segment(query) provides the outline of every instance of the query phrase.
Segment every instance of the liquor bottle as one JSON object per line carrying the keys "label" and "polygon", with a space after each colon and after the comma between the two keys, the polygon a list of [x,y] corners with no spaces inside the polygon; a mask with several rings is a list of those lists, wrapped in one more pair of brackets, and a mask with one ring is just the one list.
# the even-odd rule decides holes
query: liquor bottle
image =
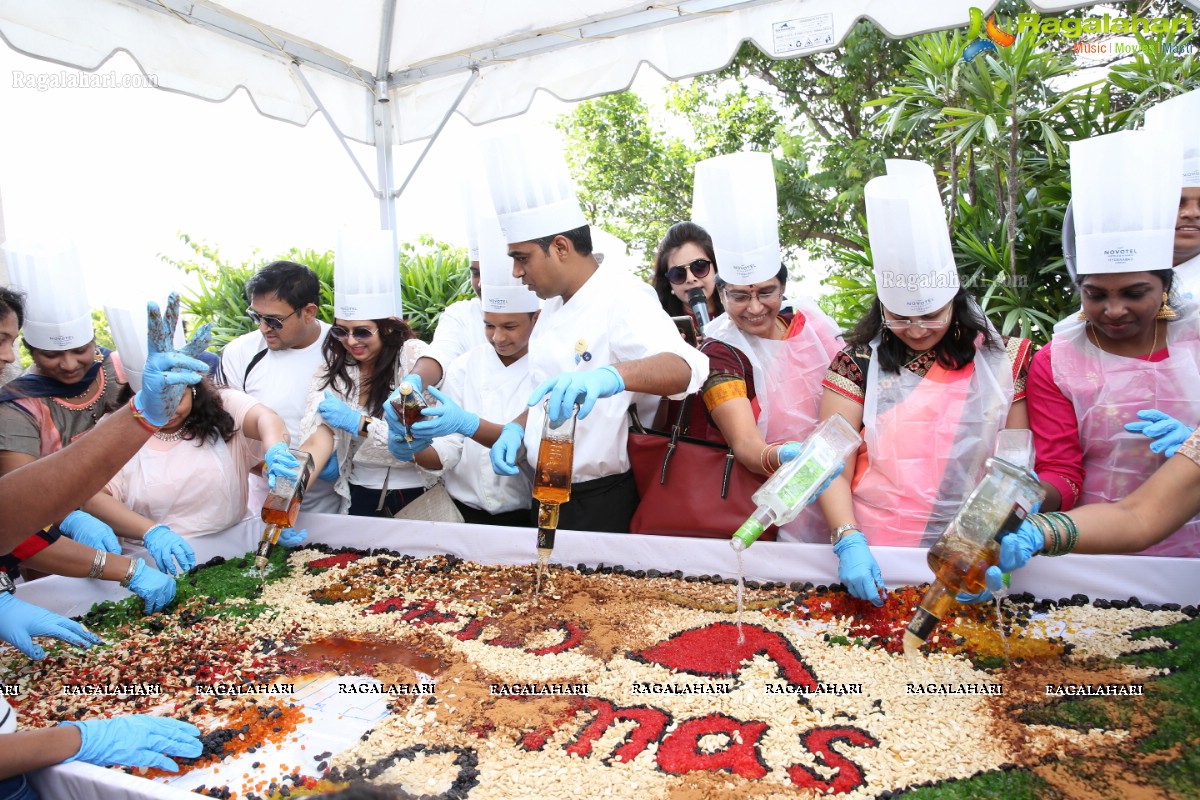
{"label": "liquor bottle", "polygon": [[1000,540],[1009,533],[1015,532],[1027,515],[1044,497],[1044,490],[1027,469],[1015,466],[1000,458],[994,457],[986,460],[984,476],[965,501],[952,521],[928,552],[927,559],[935,577],[923,597],[904,635],[904,650],[907,655],[913,655],[928,638],[940,620],[951,608],[958,593],[978,594],[986,589],[985,571],[998,563]]}
{"label": "liquor bottle", "polygon": [[730,540],[731,547],[736,551],[741,551],[753,544],[770,525],[783,525],[793,520],[809,503],[818,490],[861,445],[861,438],[840,414],[835,414],[818,426],[803,444],[801,451],[796,458],[784,464],[751,496],[757,507],[755,512],[741,525]]}
{"label": "liquor bottle", "polygon": [[260,571],[266,567],[272,551],[283,529],[293,527],[297,521],[301,505],[313,468],[313,460],[310,454],[304,451],[293,448],[289,450],[301,464],[300,472],[296,478],[278,476],[261,509],[261,518],[266,524],[255,555],[255,565]]}
{"label": "liquor bottle", "polygon": [[546,410],[534,479],[532,497],[539,502],[537,545],[539,560],[546,561],[553,550],[560,505],[569,500],[572,480],[574,439],[578,410],[578,405],[574,408],[571,416],[557,427],[552,427],[547,403],[543,405]]}
{"label": "liquor bottle", "polygon": [[392,404],[398,415],[403,425],[405,440],[409,442],[413,441],[411,430],[412,425],[424,419],[420,411],[428,405],[423,396],[412,383],[406,381],[399,384],[397,388],[400,397],[393,401]]}

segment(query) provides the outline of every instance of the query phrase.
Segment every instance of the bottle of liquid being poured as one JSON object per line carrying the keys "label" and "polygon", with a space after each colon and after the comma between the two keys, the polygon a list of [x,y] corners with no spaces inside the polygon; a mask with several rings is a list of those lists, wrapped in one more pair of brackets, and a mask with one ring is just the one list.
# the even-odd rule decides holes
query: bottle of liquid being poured
{"label": "bottle of liquid being poured", "polygon": [[822,423],[804,443],[800,453],[796,458],[782,465],[751,497],[758,508],[733,535],[729,545],[736,551],[741,551],[753,544],[770,525],[782,525],[796,518],[820,488],[859,447],[863,441],[841,414],[835,414]]}
{"label": "bottle of liquid being poured", "polygon": [[297,478],[277,477],[275,485],[270,491],[261,510],[261,518],[266,524],[255,557],[255,566],[261,571],[266,567],[272,551],[283,529],[293,527],[297,521],[301,503],[312,472],[313,460],[310,454],[304,451],[293,448],[289,450],[300,462],[301,468]]}
{"label": "bottle of liquid being poured", "polygon": [[578,409],[578,405],[574,408],[571,416],[557,427],[552,427],[547,403],[543,403],[545,413],[536,469],[533,484],[533,498],[539,502],[537,545],[539,561],[545,563],[553,550],[560,505],[569,501],[572,481],[574,440]]}
{"label": "bottle of liquid being poured", "polygon": [[928,562],[935,575],[904,635],[905,655],[913,655],[930,636],[940,620],[952,606],[958,593],[978,594],[986,588],[985,572],[998,563],[1000,538],[1009,533],[1015,532],[1028,513],[1044,498],[1044,491],[1025,466],[1018,467],[998,457],[986,460],[984,476],[960,508],[954,519],[928,552]]}
{"label": "bottle of liquid being poured", "polygon": [[428,406],[421,392],[416,391],[416,386],[406,381],[399,384],[397,389],[400,396],[391,403],[401,420],[403,427],[405,440],[409,442],[413,441],[411,426],[424,418],[420,411]]}

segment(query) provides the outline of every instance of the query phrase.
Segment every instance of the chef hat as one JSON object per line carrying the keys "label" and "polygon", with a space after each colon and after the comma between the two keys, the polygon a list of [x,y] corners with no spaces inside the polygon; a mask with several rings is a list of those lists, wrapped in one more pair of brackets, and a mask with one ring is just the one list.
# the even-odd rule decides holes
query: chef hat
{"label": "chef hat", "polygon": [[887,174],[868,181],[864,192],[877,295],[882,305],[893,314],[905,317],[925,315],[942,308],[954,298],[960,286],[945,215],[932,167],[918,161],[890,159],[886,161]]}
{"label": "chef hat", "polygon": [[1164,101],[1146,111],[1145,118],[1145,130],[1156,132],[1169,132],[1182,138],[1183,154],[1183,187],[1188,188],[1200,187],[1200,90],[1195,90]]}
{"label": "chef hat", "polygon": [[27,293],[23,337],[30,347],[52,351],[63,351],[85,346],[94,339],[91,311],[87,298],[83,272],[74,243],[60,241],[11,239],[3,245],[12,284]]}
{"label": "chef hat", "polygon": [[397,257],[393,248],[393,232],[385,230],[341,230],[339,234],[335,258],[334,311],[337,318],[360,320],[402,317],[401,288]]}
{"label": "chef hat", "polygon": [[545,133],[527,133],[493,138],[484,142],[482,156],[493,205],[507,244],[524,242],[573,230],[588,225],[578,202],[575,185],[570,176],[560,144]]}
{"label": "chef hat", "polygon": [[779,273],[781,262],[778,231],[776,189],[772,156],[766,152],[738,152],[700,161],[695,168],[692,219],[711,235],[719,273],[726,282],[737,285],[750,285],[773,278]]}
{"label": "chef hat", "polygon": [[[104,308],[110,331],[129,385],[135,392],[141,390],[143,373],[148,354],[148,304],[153,298],[148,296],[140,299],[125,297],[121,304],[106,304]],[[177,323],[173,332],[174,348],[181,349],[185,343],[181,325]]]}
{"label": "chef hat", "polygon": [[1173,263],[1174,231],[1181,188],[1181,148],[1179,136],[1164,132],[1142,130],[1118,132],[1070,143],[1072,198],[1076,268],[1080,275],[1170,269]]}
{"label": "chef hat", "polygon": [[508,245],[496,217],[483,215],[478,218],[477,238],[480,246],[480,266],[481,300],[483,312],[506,313],[534,312],[540,309],[540,301],[537,295],[512,275],[512,260],[508,255]]}

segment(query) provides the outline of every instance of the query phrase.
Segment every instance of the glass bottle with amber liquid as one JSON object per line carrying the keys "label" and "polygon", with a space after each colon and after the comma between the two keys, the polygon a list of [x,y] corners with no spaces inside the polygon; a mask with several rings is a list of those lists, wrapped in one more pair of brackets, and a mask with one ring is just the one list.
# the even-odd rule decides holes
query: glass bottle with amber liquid
{"label": "glass bottle with amber liquid", "polygon": [[415,385],[406,381],[399,384],[397,388],[399,397],[391,402],[402,423],[405,440],[409,442],[413,441],[413,436],[411,430],[412,425],[424,419],[421,411],[428,406],[421,392],[416,391]]}
{"label": "glass bottle with amber liquid", "polygon": [[294,527],[297,520],[305,492],[312,473],[313,460],[310,454],[304,451],[293,448],[289,451],[300,461],[301,469],[296,479],[281,476],[276,478],[276,484],[270,491],[261,509],[261,519],[266,524],[255,555],[255,565],[261,572],[266,566],[283,529]]}
{"label": "glass bottle with amber liquid", "polygon": [[572,479],[574,438],[578,411],[578,405],[574,408],[570,417],[557,427],[552,426],[547,402],[542,404],[545,413],[537,463],[533,484],[533,498],[539,502],[538,518],[537,550],[540,567],[547,562],[554,546],[560,505],[568,501],[570,497]]}

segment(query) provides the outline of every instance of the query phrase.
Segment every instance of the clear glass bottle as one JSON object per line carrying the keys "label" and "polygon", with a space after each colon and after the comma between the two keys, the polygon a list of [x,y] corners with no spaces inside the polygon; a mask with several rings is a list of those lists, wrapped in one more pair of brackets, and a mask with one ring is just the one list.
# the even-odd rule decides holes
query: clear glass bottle
{"label": "clear glass bottle", "polygon": [[557,427],[552,427],[547,403],[543,403],[545,413],[532,494],[533,498],[539,502],[538,521],[537,550],[540,559],[547,559],[553,549],[556,530],[558,526],[559,506],[569,500],[572,480],[574,439],[578,412],[578,405],[574,408],[570,417]]}
{"label": "clear glass bottle", "polygon": [[397,388],[400,397],[391,402],[402,423],[405,440],[409,442],[413,441],[411,426],[424,418],[420,411],[428,406],[421,392],[417,391],[415,385],[406,381],[399,384]]}
{"label": "clear glass bottle", "polygon": [[733,535],[729,543],[735,551],[741,551],[753,544],[770,525],[782,525],[794,519],[807,505],[817,491],[861,445],[862,438],[840,414],[835,414],[819,425],[803,444],[800,455],[783,465],[751,496],[758,508]]}
{"label": "clear glass bottle", "polygon": [[295,479],[282,476],[277,477],[275,485],[270,491],[261,509],[261,518],[266,524],[255,557],[255,566],[261,570],[265,567],[283,529],[293,527],[296,523],[305,492],[312,473],[313,465],[313,458],[308,452],[293,448],[289,450],[302,465],[298,475]]}
{"label": "clear glass bottle", "polygon": [[978,594],[986,589],[985,572],[999,562],[999,543],[1003,536],[1016,531],[1027,515],[1044,497],[1044,491],[1027,469],[1015,466],[999,458],[989,458],[984,466],[987,472],[960,508],[954,519],[928,552],[928,562],[935,575],[904,635],[905,654],[912,654],[926,641],[940,620],[952,606],[958,593]]}

